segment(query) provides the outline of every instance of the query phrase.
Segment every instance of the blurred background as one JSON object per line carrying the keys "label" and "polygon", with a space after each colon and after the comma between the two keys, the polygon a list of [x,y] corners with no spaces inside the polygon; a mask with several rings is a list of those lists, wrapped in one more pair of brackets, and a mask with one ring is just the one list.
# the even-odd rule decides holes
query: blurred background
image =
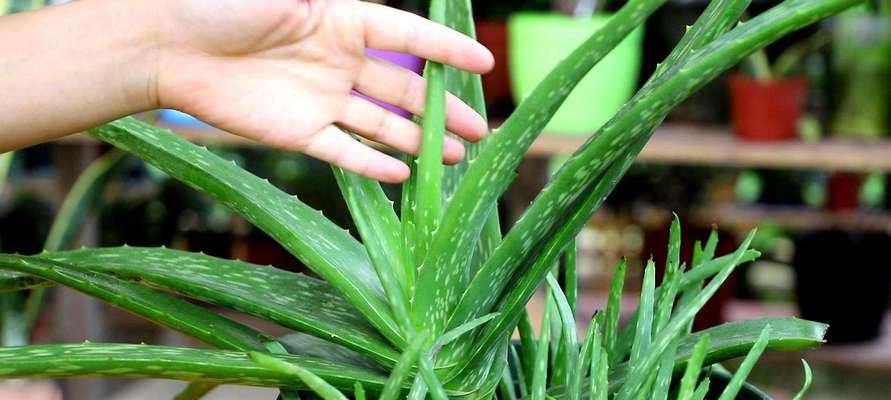
{"label": "blurred background", "polygon": [[[624,256],[629,264],[623,313],[633,312],[644,263],[651,257],[662,264],[673,211],[682,219],[685,239],[682,252],[688,263],[695,239],[704,241],[713,228],[721,234],[719,252],[733,251],[746,231],[760,226],[756,246],[765,256],[739,270],[696,322],[699,329],[749,317],[794,315],[831,324],[828,344],[807,354],[771,354],[757,367],[752,380],[779,399],[790,398],[801,383],[800,357],[806,357],[816,371],[811,399],[883,399],[891,389],[891,319],[886,318],[891,282],[891,194],[888,190],[891,152],[891,1],[880,0],[785,38],[718,79],[673,111],[625,178],[578,238],[581,297],[578,320],[585,323],[593,312],[604,307],[614,264]],[[81,231],[80,244],[87,246],[169,246],[302,272],[303,267],[271,239],[239,217],[134,158],[103,190],[101,201]],[[499,209],[507,229],[563,160],[615,113],[645,80],[707,4],[707,0],[671,0],[641,28],[633,33],[581,83],[532,149]],[[622,1],[590,0],[474,0],[479,40],[496,54],[497,68],[484,78],[490,122],[495,129],[552,66],[607,20]],[[63,198],[83,168],[110,148],[83,135],[17,152],[9,165],[9,180],[0,192],[0,248],[4,252],[35,253],[41,251],[50,224]],[[295,195],[344,227],[354,230],[328,166],[299,155],[262,148],[174,111],[166,110],[141,116],[208,147]],[[36,342],[103,341],[194,345],[178,335],[66,289],[54,289],[32,339]],[[68,399],[156,399],[177,388],[165,382],[72,381],[60,383]],[[0,14],[43,6],[40,0],[0,0]],[[406,55],[372,52],[376,55],[419,72],[424,63]],[[406,0],[385,3],[421,14],[426,2]],[[755,0],[750,12],[752,16],[778,2]],[[274,333],[283,329],[231,315]],[[247,395],[233,388],[229,395],[242,398]],[[535,315],[540,303],[533,301],[529,310]]]}

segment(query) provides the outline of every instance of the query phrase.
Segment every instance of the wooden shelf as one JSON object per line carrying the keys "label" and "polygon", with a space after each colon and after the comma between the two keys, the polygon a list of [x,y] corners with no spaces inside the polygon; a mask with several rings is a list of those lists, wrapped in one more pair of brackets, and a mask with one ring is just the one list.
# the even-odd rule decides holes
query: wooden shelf
{"label": "wooden shelf", "polygon": [[[891,172],[891,141],[877,142],[856,142],[831,139],[815,143],[807,143],[799,141],[773,142],[749,142],[739,140],[725,127],[670,123],[661,126],[639,156],[639,162],[672,165],[740,167],[860,172],[873,171]],[[587,135],[562,135],[545,133],[535,142],[528,153],[533,157],[551,157],[571,154],[585,142]],[[190,141],[210,146],[233,146],[256,147],[260,144],[213,128],[181,128],[170,128]],[[83,135],[74,135],[58,142],[75,144],[96,143],[93,139]]]}
{"label": "wooden shelf", "polygon": [[[748,142],[737,139],[726,127],[707,127],[685,124],[666,124],[658,129],[639,157],[639,161],[648,163],[678,165],[770,168],[862,172],[867,171],[891,171],[891,142],[864,143],[831,139],[815,143],[807,143],[799,141],[773,142]],[[585,136],[543,135],[532,147],[530,155],[547,156],[571,153],[587,140]]]}
{"label": "wooden shelf", "polygon": [[754,206],[721,205],[705,207],[694,211],[692,218],[702,224],[707,225],[714,223],[722,226],[749,229],[765,223],[774,224],[785,229],[802,230],[839,229],[851,231],[886,232],[891,231],[891,213],[879,210],[863,210],[839,212],[788,206]]}

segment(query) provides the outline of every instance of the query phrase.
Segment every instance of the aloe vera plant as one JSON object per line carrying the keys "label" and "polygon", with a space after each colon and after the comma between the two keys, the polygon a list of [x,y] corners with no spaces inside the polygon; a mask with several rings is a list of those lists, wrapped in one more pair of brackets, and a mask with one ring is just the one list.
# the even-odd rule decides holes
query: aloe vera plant
{"label": "aloe vera plant", "polygon": [[[468,161],[453,167],[441,166],[444,125],[444,95],[447,90],[484,113],[480,77],[431,63],[425,73],[429,86],[420,156],[408,157],[414,176],[404,184],[398,212],[379,183],[336,168],[334,172],[357,227],[360,241],[296,198],[234,164],[165,130],[128,118],[89,131],[91,135],[136,156],[237,212],[302,261],[317,277],[281,271],[274,268],[162,248],[115,248],[63,251],[53,246],[38,256],[0,254],[0,289],[14,291],[53,284],[65,285],[204,342],[213,349],[93,343],[0,348],[0,378],[94,376],[178,379],[194,383],[177,398],[195,399],[222,383],[276,387],[286,400],[307,389],[326,399],[367,398],[632,399],[703,398],[710,387],[707,366],[732,358],[749,355],[722,398],[734,398],[751,366],[763,350],[804,350],[820,344],[826,326],[796,319],[770,319],[735,323],[692,333],[692,319],[738,265],[759,255],[750,248],[751,234],[734,253],[716,257],[714,234],[687,268],[679,261],[680,224],[673,224],[663,284],[656,288],[654,266],[647,267],[640,306],[626,327],[617,325],[626,266],[619,265],[606,310],[596,314],[584,336],[576,336],[575,314],[578,310],[574,266],[574,238],[612,190],[667,113],[690,94],[751,53],[790,32],[848,8],[862,0],[788,0],[742,24],[737,24],[749,0],[714,0],[641,90],[570,158],[524,214],[502,237],[495,204],[513,179],[516,166],[576,83],[630,32],[643,23],[665,0],[629,0],[614,17],[561,63],[496,131],[480,144],[468,145]],[[274,338],[186,299],[192,299],[256,316],[317,339]],[[430,17],[470,36],[474,35],[470,0],[432,0]],[[542,284],[546,286],[545,320],[537,340],[524,307]],[[561,259],[562,282],[550,275]],[[516,329],[522,338],[515,348],[509,340]]]}

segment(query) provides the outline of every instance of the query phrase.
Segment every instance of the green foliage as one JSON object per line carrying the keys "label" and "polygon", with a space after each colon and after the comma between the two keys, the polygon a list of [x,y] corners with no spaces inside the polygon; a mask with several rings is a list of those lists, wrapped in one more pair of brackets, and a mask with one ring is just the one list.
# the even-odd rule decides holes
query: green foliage
{"label": "green foliage", "polygon": [[[217,350],[107,344],[53,345],[0,348],[0,378],[94,376],[177,379],[194,382],[179,398],[196,399],[222,383],[282,388],[284,398],[296,398],[295,390],[311,390],[325,399],[355,398],[468,399],[665,399],[676,393],[678,399],[704,399],[711,381],[701,370],[726,359],[748,356],[724,395],[733,398],[763,350],[805,350],[820,345],[827,326],[797,319],[767,319],[733,323],[692,333],[692,319],[738,266],[759,256],[750,247],[754,232],[731,254],[716,257],[717,235],[697,247],[690,266],[680,263],[681,223],[672,223],[663,284],[657,288],[655,262],[646,267],[640,306],[624,329],[618,325],[627,264],[617,266],[606,309],[594,316],[581,344],[576,336],[575,316],[578,310],[574,239],[616,185],[671,108],[755,50],[790,32],[857,4],[860,0],[789,0],[735,28],[748,0],[714,0],[642,89],[567,162],[503,238],[495,209],[527,150],[579,80],[665,0],[631,0],[556,68],[495,134],[467,149],[470,160],[453,167],[441,166],[445,92],[450,91],[482,113],[484,104],[479,77],[431,62],[426,73],[429,86],[421,153],[417,160],[408,157],[414,176],[404,185],[398,214],[378,183],[337,169],[334,173],[360,234],[361,242],[315,210],[261,178],[168,132],[129,118],[94,129],[91,135],[138,157],[243,216],[307,265],[320,279],[256,265],[166,249],[123,248],[64,251],[81,210],[68,207],[44,254],[36,256],[0,255],[0,290],[13,291],[55,284],[68,286],[215,346]],[[470,0],[432,1],[431,17],[466,34],[474,35]],[[239,324],[190,299],[252,315],[302,333],[278,338]],[[546,287],[544,315],[536,340],[525,306],[544,283]],[[104,177],[114,163],[111,159],[91,175]],[[508,345],[515,329],[522,339],[516,347]]]}

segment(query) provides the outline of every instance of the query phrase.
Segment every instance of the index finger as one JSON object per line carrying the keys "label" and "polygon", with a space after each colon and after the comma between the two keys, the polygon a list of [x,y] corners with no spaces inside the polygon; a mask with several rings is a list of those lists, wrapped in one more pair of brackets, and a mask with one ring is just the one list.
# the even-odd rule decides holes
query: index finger
{"label": "index finger", "polygon": [[494,57],[488,49],[466,35],[414,14],[385,6],[366,2],[359,2],[364,23],[366,46],[377,49],[412,54],[422,58],[449,65],[474,73],[486,73],[494,67]]}

